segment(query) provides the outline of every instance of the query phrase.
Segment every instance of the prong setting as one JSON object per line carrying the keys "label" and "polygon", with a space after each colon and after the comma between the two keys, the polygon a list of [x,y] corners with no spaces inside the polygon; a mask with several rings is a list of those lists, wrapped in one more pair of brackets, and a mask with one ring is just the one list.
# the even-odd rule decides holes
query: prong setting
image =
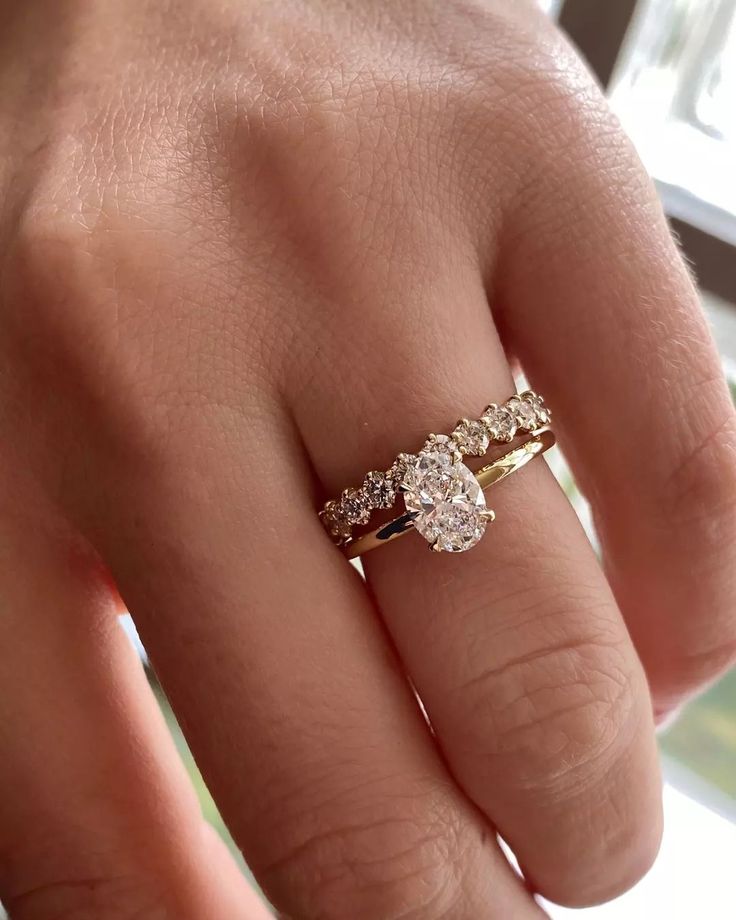
{"label": "prong setting", "polygon": [[[415,527],[419,531],[425,517],[444,521],[442,534],[436,538],[427,536],[436,551],[462,551],[477,543],[476,524],[479,534],[495,517],[494,512],[472,498],[473,489],[468,476],[475,481],[473,475],[465,465],[465,457],[483,457],[492,443],[505,444],[513,440],[517,434],[535,432],[550,424],[551,414],[542,397],[529,389],[513,396],[501,405],[490,403],[478,419],[460,418],[451,434],[430,434],[418,454],[399,454],[387,471],[374,470],[368,473],[359,487],[345,489],[338,499],[326,503],[319,515],[330,536],[339,545],[348,545],[353,539],[353,529],[367,524],[373,511],[392,508],[400,493],[407,508],[413,502],[412,513],[416,513]],[[432,496],[425,506],[416,504],[416,490],[408,474],[429,455],[441,459],[442,472],[430,475],[425,470],[425,485],[432,482]],[[458,490],[456,496],[447,501],[436,490],[443,484]]]}

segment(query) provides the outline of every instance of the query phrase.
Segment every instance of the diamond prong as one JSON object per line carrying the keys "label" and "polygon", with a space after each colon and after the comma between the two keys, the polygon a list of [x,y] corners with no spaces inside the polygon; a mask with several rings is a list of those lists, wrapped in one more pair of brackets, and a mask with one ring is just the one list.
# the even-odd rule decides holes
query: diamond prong
{"label": "diamond prong", "polygon": [[478,475],[489,467],[474,471],[466,463],[467,457],[485,457],[491,443],[501,444],[513,441],[517,434],[530,432],[541,435],[550,423],[551,414],[542,397],[529,388],[513,395],[502,404],[490,403],[478,419],[460,418],[452,432],[447,434],[430,433],[422,448],[413,454],[400,453],[388,469],[368,472],[359,488],[345,489],[337,499],[326,503],[319,513],[321,521],[336,543],[347,545],[353,538],[352,529],[367,524],[373,511],[392,507],[400,493],[407,512],[402,521],[409,518],[420,535],[426,539],[434,552],[462,552],[477,544],[487,524],[495,520],[494,510],[487,509]]}

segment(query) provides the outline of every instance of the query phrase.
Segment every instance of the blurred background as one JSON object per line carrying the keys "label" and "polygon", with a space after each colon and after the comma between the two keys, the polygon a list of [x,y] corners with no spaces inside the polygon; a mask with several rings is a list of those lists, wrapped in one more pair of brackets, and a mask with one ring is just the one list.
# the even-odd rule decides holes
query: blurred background
{"label": "blurred background", "polygon": [[[677,237],[700,282],[704,305],[710,318],[736,400],[736,0],[538,0],[550,15],[556,17],[591,65],[655,181]],[[690,705],[660,738],[665,778],[666,833],[660,859],[651,874],[630,893],[606,906],[575,912],[547,906],[553,917],[579,916],[612,920],[734,920],[736,913],[732,874],[736,868],[736,671]],[[157,690],[161,704],[201,798],[204,812],[235,850],[202,781],[163,695]],[[588,512],[560,455],[550,461],[587,526]]]}
{"label": "blurred background", "polygon": [[[599,79],[655,181],[677,237],[700,282],[703,297],[736,399],[736,0],[538,0],[550,15],[558,18]],[[574,914],[612,920],[674,920],[697,917],[707,920],[734,920],[736,913],[732,874],[736,866],[736,673],[731,673],[690,706],[660,738],[665,778],[666,833],[661,856],[652,873],[631,892],[611,904]],[[199,795],[206,816],[238,855],[198,772],[165,699],[151,673],[151,681]],[[560,456],[550,461],[587,526],[587,510]],[[567,917],[574,912],[549,906],[552,917]],[[124,617],[124,626],[137,644],[132,624]]]}

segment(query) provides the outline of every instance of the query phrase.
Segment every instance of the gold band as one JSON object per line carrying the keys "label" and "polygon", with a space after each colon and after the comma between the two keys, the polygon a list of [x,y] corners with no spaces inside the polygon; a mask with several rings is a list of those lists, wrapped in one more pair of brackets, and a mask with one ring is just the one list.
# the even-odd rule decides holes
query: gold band
{"label": "gold band", "polygon": [[[525,466],[528,462],[554,445],[556,436],[548,426],[539,429],[527,440],[474,473],[475,478],[483,491]],[[407,512],[380,527],[356,538],[343,547],[343,551],[348,559],[353,559],[402,536],[414,528],[415,512]],[[492,521],[495,514],[489,510],[483,510],[482,514]]]}
{"label": "gold band", "polygon": [[[500,405],[493,403],[486,408],[479,419],[462,418],[450,434],[430,434],[419,454],[441,454],[451,456],[458,462],[467,457],[483,457],[492,445],[512,442],[518,435],[532,433],[550,424],[551,414],[542,397],[532,391],[525,391],[512,396]],[[345,488],[338,498],[328,501],[320,512],[320,517],[328,533],[338,545],[348,545],[354,538],[354,529],[368,525],[373,512],[391,508],[397,499],[406,469],[414,463],[418,455],[401,453],[387,471],[373,470],[366,474],[362,484],[356,488]]]}

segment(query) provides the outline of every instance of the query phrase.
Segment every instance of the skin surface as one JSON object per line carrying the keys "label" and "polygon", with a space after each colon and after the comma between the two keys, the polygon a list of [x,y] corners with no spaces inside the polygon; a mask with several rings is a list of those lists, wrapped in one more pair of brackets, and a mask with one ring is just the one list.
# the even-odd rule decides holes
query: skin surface
{"label": "skin surface", "polygon": [[[653,725],[727,668],[736,650],[736,421],[691,279],[670,237],[651,183],[577,56],[531,3],[496,0],[289,0],[29,1],[0,4],[0,785],[0,898],[17,920],[256,920],[267,915],[204,825],[142,675],[116,625],[121,597],[131,613],[213,794],[256,877],[282,916],[309,920],[520,920],[543,916],[533,893],[570,905],[588,905],[620,894],[646,871],[657,853],[662,821]],[[468,555],[437,555],[412,536],[366,558],[366,585],[330,542],[314,513],[324,499],[437,432],[511,394],[513,358],[553,408],[560,441],[594,510],[603,549],[603,568],[546,466],[537,461],[493,491],[497,520]],[[512,872],[496,842],[499,833],[517,854],[527,883]],[[430,733],[409,683],[427,707]]]}

